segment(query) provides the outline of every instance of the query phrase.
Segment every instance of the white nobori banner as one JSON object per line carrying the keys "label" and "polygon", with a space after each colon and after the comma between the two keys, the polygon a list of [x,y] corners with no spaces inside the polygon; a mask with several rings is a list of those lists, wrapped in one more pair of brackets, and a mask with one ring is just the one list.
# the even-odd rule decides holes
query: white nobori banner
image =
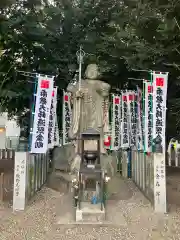
{"label": "white nobori banner", "polygon": [[54,140],[55,128],[56,118],[56,114],[57,98],[57,88],[56,86],[53,90],[52,94],[52,98],[51,107],[49,121],[48,138],[48,148],[53,148],[55,144]]}
{"label": "white nobori banner", "polygon": [[54,137],[56,129],[56,125],[57,113],[57,87],[55,87],[54,90],[54,99],[53,104],[54,116],[53,123],[54,127],[53,131],[54,129],[53,133],[53,137],[54,145],[55,145]]}
{"label": "white nobori banner", "polygon": [[54,90],[54,99],[55,97],[54,106],[54,122],[55,126],[54,131],[54,146],[59,146],[60,144],[59,129],[58,125],[57,112],[57,95],[58,87],[55,87]]}
{"label": "white nobori banner", "polygon": [[54,77],[50,77],[38,75],[38,84],[37,88],[36,99],[34,117],[33,127],[32,136],[31,152],[34,153],[46,153],[46,152],[48,148],[48,134],[49,120],[51,104],[53,87],[53,83]]}
{"label": "white nobori banner", "polygon": [[59,133],[60,135],[59,131],[58,122],[57,115],[56,113],[55,125],[54,140],[54,144],[55,146],[59,146],[62,145],[62,142],[60,142],[60,138]]}
{"label": "white nobori banner", "polygon": [[153,72],[153,138],[159,137],[158,138],[162,141],[161,145],[162,143],[163,152],[165,153],[165,139],[166,119],[166,111],[167,91],[167,87],[168,77],[168,73],[159,73]]}
{"label": "white nobori banner", "polygon": [[112,94],[112,135],[111,150],[118,150],[120,147],[120,135],[121,119],[121,97],[118,95]]}
{"label": "white nobori banner", "polygon": [[152,113],[153,97],[153,87],[151,82],[146,81],[144,84],[145,86],[145,91],[144,108],[144,136],[145,148],[145,152],[151,152],[152,150],[153,131],[153,117]]}
{"label": "white nobori banner", "polygon": [[153,72],[153,127],[153,138],[158,138],[161,142],[162,149],[163,153],[154,153],[154,207],[156,212],[161,212],[166,213],[167,208],[166,201],[166,178],[165,157],[166,150],[165,141],[166,117],[166,105],[167,91],[168,73],[161,73]]}
{"label": "white nobori banner", "polygon": [[143,148],[143,128],[142,124],[143,126],[142,121],[142,92],[140,88],[138,86],[137,89],[137,119],[138,123],[137,128],[137,146],[138,150],[142,150]]}
{"label": "white nobori banner", "polygon": [[70,102],[71,94],[64,91],[63,92],[63,145],[69,144],[70,143],[69,136],[69,132],[71,124],[71,117],[72,115]]}
{"label": "white nobori banner", "polygon": [[136,92],[134,91],[127,91],[127,96],[128,112],[128,120],[129,124],[130,140],[130,146],[135,146],[136,144],[137,129],[137,125],[136,122],[137,124],[136,107]]}
{"label": "white nobori banner", "polygon": [[122,95],[122,116],[121,133],[122,133],[121,136],[121,146],[122,148],[126,148],[129,147],[129,127],[128,110],[128,106],[127,99],[128,101],[127,96],[128,96],[127,92],[123,92]]}

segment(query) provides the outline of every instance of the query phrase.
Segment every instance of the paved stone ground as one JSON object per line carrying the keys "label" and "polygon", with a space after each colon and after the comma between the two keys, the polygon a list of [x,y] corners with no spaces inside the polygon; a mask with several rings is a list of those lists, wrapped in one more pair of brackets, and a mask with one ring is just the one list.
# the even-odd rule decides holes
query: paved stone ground
{"label": "paved stone ground", "polygon": [[10,210],[6,210],[0,207],[0,240],[62,240],[60,239],[79,240],[112,240],[119,239],[124,240],[133,239],[142,240],[146,240],[150,239],[155,240],[163,240],[161,239],[174,240],[180,240],[180,219],[179,215],[180,211],[180,207],[175,207],[175,205],[170,205],[170,213],[166,215],[155,214],[149,203],[138,190],[131,181],[126,181],[116,178],[112,184],[114,186],[112,198],[109,200],[108,207],[108,217],[111,222],[111,225],[59,225],[57,222],[60,212],[66,212],[68,202],[67,199],[67,195],[46,187],[39,192],[33,202],[28,206],[24,212],[12,214]]}

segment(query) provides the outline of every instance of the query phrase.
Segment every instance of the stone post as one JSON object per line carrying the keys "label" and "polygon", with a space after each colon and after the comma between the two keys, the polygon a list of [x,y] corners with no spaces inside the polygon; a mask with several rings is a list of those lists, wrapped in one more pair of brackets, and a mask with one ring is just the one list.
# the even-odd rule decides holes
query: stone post
{"label": "stone post", "polygon": [[15,152],[14,177],[14,181],[13,200],[13,211],[18,211],[23,210],[25,209],[26,199],[26,188],[27,182],[26,184],[27,178],[27,171],[28,153],[26,152]]}
{"label": "stone post", "polygon": [[157,138],[155,139],[154,140],[155,147],[154,156],[154,208],[155,212],[163,213],[167,213],[166,192],[166,178],[165,159],[165,152],[163,152],[162,144],[161,146],[162,140]]}
{"label": "stone post", "polygon": [[154,208],[155,212],[167,213],[166,193],[166,180],[165,161],[165,154],[163,153],[154,153]]}

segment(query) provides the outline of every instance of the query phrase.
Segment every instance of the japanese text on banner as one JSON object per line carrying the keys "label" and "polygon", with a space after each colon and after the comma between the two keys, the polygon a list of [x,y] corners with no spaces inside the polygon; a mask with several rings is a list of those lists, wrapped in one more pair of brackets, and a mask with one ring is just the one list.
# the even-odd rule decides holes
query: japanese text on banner
{"label": "japanese text on banner", "polygon": [[128,114],[128,110],[127,97],[127,93],[122,93],[122,125],[121,132],[122,130],[121,141],[121,147],[129,147],[129,129]]}
{"label": "japanese text on banner", "polygon": [[130,134],[131,132],[130,137],[130,144],[131,146],[135,146],[136,144],[137,128],[137,123],[136,106],[136,93],[133,91],[129,91],[128,94],[128,100],[129,120]]}
{"label": "japanese text on banner", "polygon": [[54,89],[54,97],[55,101],[53,102],[54,104],[54,125],[55,123],[54,127],[55,125],[54,130],[54,146],[58,146],[60,145],[59,130],[58,126],[57,113],[57,92],[58,88],[56,86]]}
{"label": "japanese text on banner", "polygon": [[32,141],[31,152],[34,153],[46,153],[46,152],[48,148],[48,133],[49,119],[51,103],[53,87],[53,77],[51,78],[44,78],[43,76],[39,76],[38,79],[38,84],[36,98],[35,110],[34,117],[33,128]]}
{"label": "japanese text on banner", "polygon": [[54,146],[54,140],[55,124],[56,110],[56,106],[57,98],[56,100],[57,94],[56,88],[55,87],[52,93],[52,99],[50,113],[49,122],[48,137],[48,146],[49,148],[53,148]]}
{"label": "japanese text on banner", "polygon": [[118,150],[120,147],[120,119],[121,121],[120,116],[121,112],[120,105],[121,101],[119,100],[121,100],[120,96],[116,95],[113,94],[113,105],[112,122],[112,146],[111,146],[113,150]]}
{"label": "japanese text on banner", "polygon": [[142,150],[143,148],[143,129],[142,114],[142,92],[140,88],[138,86],[137,88],[137,119],[138,123],[137,130],[137,138],[136,145],[138,150]]}
{"label": "japanese text on banner", "polygon": [[154,72],[153,75],[153,138],[159,137],[157,138],[161,141],[162,149],[163,147],[163,152],[165,152],[165,134],[166,114],[166,104],[167,90],[167,86],[168,74],[166,73],[167,74],[158,73],[158,74]]}
{"label": "japanese text on banner", "polygon": [[153,117],[152,113],[153,95],[153,87],[151,83],[149,82],[145,82],[145,107],[144,124],[145,142],[145,150],[146,152],[150,152],[152,151],[153,129]]}
{"label": "japanese text on banner", "polygon": [[67,144],[71,141],[69,141],[69,135],[68,137],[70,127],[71,125],[71,114],[72,116],[71,112],[70,101],[70,97],[71,97],[69,93],[63,92],[63,145]]}

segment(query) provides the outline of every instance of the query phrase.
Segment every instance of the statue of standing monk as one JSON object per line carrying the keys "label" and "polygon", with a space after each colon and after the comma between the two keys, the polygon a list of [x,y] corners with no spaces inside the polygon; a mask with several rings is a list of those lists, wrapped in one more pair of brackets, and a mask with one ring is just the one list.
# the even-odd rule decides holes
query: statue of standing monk
{"label": "statue of standing monk", "polygon": [[[81,133],[90,128],[92,128],[99,131],[101,136],[101,143],[100,147],[101,155],[101,166],[109,176],[114,176],[117,167],[116,158],[116,154],[108,154],[104,146],[104,136],[108,133],[109,135],[109,118],[108,114],[109,108],[109,97],[110,85],[98,79],[100,75],[96,64],[90,64],[87,68],[85,74],[85,79],[82,79],[80,89],[79,88],[79,84],[78,82],[74,84],[70,83],[67,88],[67,91],[71,93],[72,99],[72,119],[70,128],[69,133],[69,137],[73,140],[73,144],[69,144],[56,149],[53,155],[53,160],[56,164],[55,169],[62,169],[63,161],[67,161],[71,173],[76,173],[79,171],[81,159],[80,155],[81,151],[81,145],[78,139]],[[93,141],[85,141],[85,146],[84,146],[86,150],[92,150],[97,149],[97,141]]]}
{"label": "statue of standing monk", "polygon": [[[68,84],[67,91],[71,93],[72,99],[72,124],[70,129],[69,136],[72,139],[78,138],[81,132],[86,131],[89,127],[95,129],[99,131],[101,135],[101,153],[105,153],[104,144],[104,132],[108,132],[109,123],[108,120],[108,114],[104,114],[104,110],[107,109],[108,111],[109,97],[110,85],[100,80],[98,80],[100,76],[97,64],[90,64],[87,68],[85,74],[85,79],[81,81],[81,85],[79,90],[79,83],[74,84]],[[80,153],[80,147],[77,140],[77,150],[76,148],[77,153]],[[93,146],[88,146],[91,148]]]}

